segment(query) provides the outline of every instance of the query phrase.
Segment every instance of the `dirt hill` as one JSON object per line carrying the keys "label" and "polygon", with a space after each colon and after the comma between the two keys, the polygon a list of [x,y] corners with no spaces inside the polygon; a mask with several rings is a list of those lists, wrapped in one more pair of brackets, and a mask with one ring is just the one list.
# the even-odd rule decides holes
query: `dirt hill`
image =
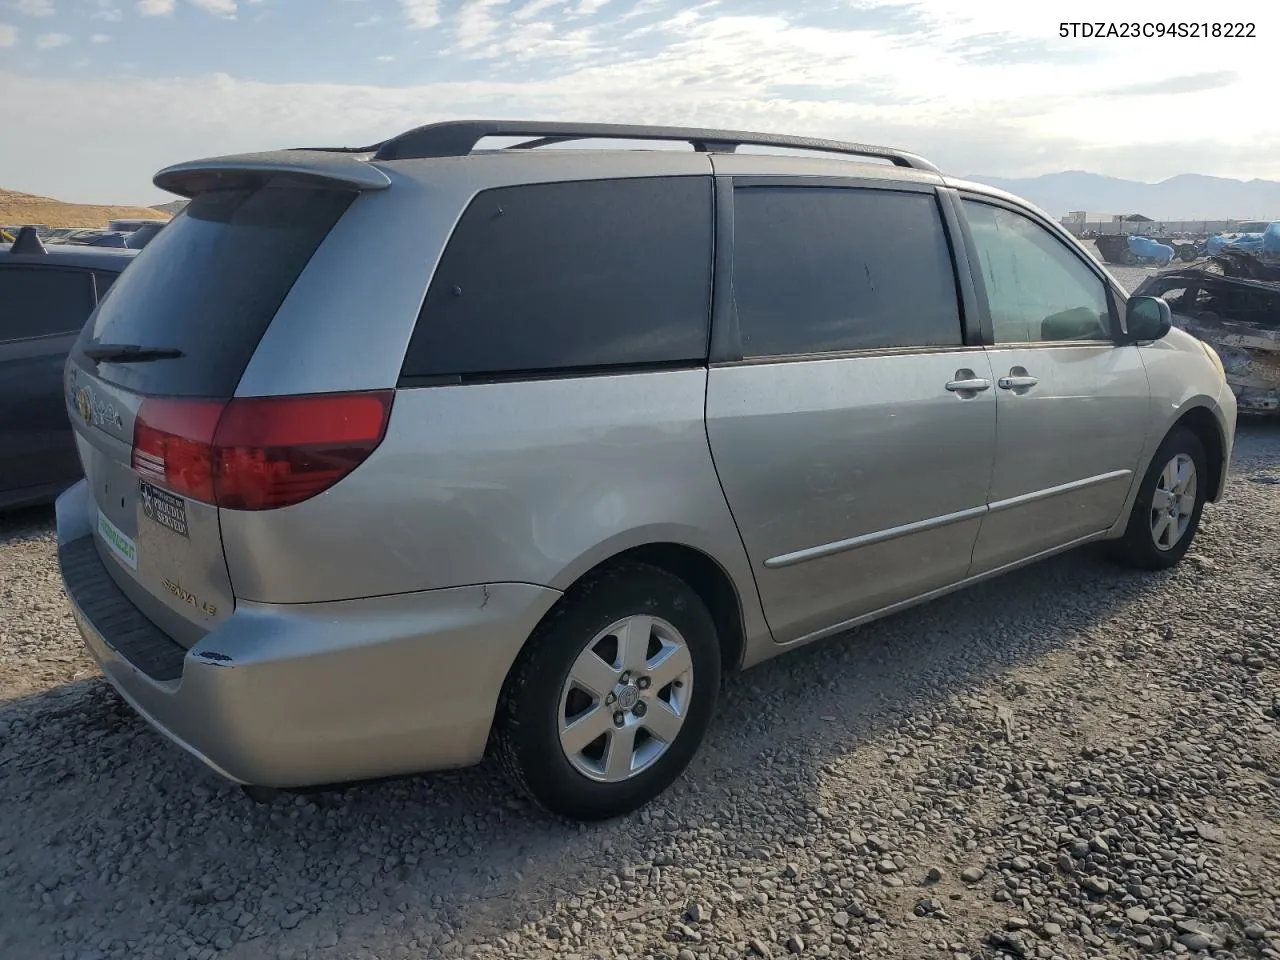
{"label": "dirt hill", "polygon": [[50,198],[11,191],[0,188],[0,225],[44,224],[53,227],[105,228],[111,219],[137,218],[170,219],[167,212],[147,207],[129,206],[76,204],[66,203]]}

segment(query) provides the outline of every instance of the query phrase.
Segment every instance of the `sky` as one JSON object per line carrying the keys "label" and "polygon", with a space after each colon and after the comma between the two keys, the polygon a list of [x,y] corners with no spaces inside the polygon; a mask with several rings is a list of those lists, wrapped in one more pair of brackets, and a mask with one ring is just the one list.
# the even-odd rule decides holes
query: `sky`
{"label": "sky", "polygon": [[[1069,4],[1016,4],[1011,0],[248,0],[0,0],[0,187],[76,202],[151,203],[172,198],[150,183],[156,170],[180,160],[292,146],[368,144],[433,120],[471,118],[694,124],[884,143],[925,155],[951,174],[1010,177],[1079,169],[1152,182],[1181,173],[1280,180],[1280,111],[1267,109],[1280,59],[1280,4],[1272,0],[1129,2],[1078,0]],[[1061,38],[1060,21],[1110,22],[1121,10],[1129,23],[1201,23],[1217,13],[1253,26],[1253,38]]]}

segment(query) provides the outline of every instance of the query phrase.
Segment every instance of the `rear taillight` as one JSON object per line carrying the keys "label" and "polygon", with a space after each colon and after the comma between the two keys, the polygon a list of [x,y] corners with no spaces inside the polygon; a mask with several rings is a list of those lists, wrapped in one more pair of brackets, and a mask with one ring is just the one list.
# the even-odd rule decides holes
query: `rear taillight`
{"label": "rear taillight", "polygon": [[349,474],[377,448],[384,436],[392,405],[393,391],[236,399],[225,401],[148,398],[142,404],[135,421],[132,464],[140,476],[187,497],[230,509],[259,510],[292,505],[317,495]]}
{"label": "rear taillight", "polygon": [[190,498],[211,503],[215,501],[213,453],[213,439],[218,422],[226,406],[222,401],[200,400],[176,400],[149,398],[144,400],[135,419],[131,465],[142,477]]}

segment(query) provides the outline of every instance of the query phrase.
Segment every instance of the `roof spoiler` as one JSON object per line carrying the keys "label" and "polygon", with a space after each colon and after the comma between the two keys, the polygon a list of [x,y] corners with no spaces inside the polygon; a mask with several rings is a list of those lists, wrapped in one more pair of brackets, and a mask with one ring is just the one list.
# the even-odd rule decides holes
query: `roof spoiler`
{"label": "roof spoiler", "polygon": [[28,225],[21,228],[10,249],[10,255],[24,254],[29,255],[45,255],[47,251],[39,237],[35,227]]}
{"label": "roof spoiler", "polygon": [[268,152],[228,156],[185,162],[162,169],[152,179],[157,188],[188,198],[212,189],[242,187],[274,177],[279,177],[306,183],[364,191],[387,189],[392,182],[384,172],[354,155],[304,150],[284,150]]}

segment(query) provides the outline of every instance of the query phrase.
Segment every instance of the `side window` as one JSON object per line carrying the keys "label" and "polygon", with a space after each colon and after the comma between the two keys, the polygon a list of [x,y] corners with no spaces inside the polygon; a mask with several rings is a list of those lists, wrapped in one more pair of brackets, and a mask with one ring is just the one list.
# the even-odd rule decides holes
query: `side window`
{"label": "side window", "polygon": [[889,190],[832,187],[746,186],[735,189],[734,238],[734,292],[743,352],[746,357],[767,357],[910,346],[956,346],[963,342],[954,269],[937,202],[933,195]]}
{"label": "side window", "polygon": [[1073,340],[1111,340],[1107,290],[1103,281],[1046,229],[1028,217],[993,205],[967,200],[963,201],[981,268],[997,344]]}
{"label": "side window", "polygon": [[94,306],[92,275],[85,271],[9,264],[0,266],[0,342],[76,332],[83,327]]}
{"label": "side window", "polygon": [[531,372],[705,360],[709,333],[713,202],[711,177],[669,177],[523,185],[482,191],[468,206],[448,243],[432,281],[407,352],[403,370],[406,376],[457,376]]}

